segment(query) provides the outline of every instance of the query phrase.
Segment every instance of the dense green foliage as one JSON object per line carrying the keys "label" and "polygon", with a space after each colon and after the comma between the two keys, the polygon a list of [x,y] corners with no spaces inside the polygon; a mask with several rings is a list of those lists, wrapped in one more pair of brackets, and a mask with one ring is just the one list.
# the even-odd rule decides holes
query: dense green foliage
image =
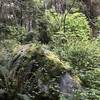
{"label": "dense green foliage", "polygon": [[[83,90],[82,91],[77,93],[76,97],[73,98],[77,98],[74,100],[81,100],[79,99],[86,100],[90,100],[94,99],[98,100],[100,99],[99,92],[100,94],[99,86],[100,82],[98,75],[100,75],[100,71],[99,73],[100,67],[100,44],[99,39],[91,39],[90,29],[88,23],[87,19],[81,14],[81,15],[78,13],[74,13],[76,14],[69,15],[65,18],[67,18],[66,21],[67,24],[66,25],[67,29],[65,33],[62,31],[60,31],[56,33],[52,36],[53,42],[52,40],[51,44],[50,44],[54,52],[55,52],[61,56],[59,57],[65,61],[69,62],[71,67],[71,73],[78,76],[80,78],[82,86],[83,86]],[[79,95],[80,93],[80,97]]]}
{"label": "dense green foliage", "polygon": [[[44,4],[44,0],[22,0],[24,1],[19,1],[17,5],[14,9],[15,13],[13,14],[17,18],[8,19],[4,18],[1,22],[0,27],[0,99],[3,100],[42,100],[100,100],[100,77],[99,79],[100,73],[100,36],[93,37],[91,31],[93,30],[89,19],[86,14],[83,13],[78,6],[78,0],[76,7],[75,5],[68,9],[67,8],[63,11],[60,11],[64,8],[58,9],[56,5],[50,1],[46,2],[49,4]],[[100,16],[98,16],[93,19],[95,22],[95,29],[99,34],[100,24]],[[67,93],[64,93],[61,89],[61,82],[65,82],[65,86]],[[70,2],[66,3],[69,8],[73,0]],[[63,75],[67,75],[67,79],[63,76]],[[59,4],[60,0],[57,1],[58,5]],[[47,8],[44,7],[47,6]],[[6,93],[6,98],[5,96]]]}

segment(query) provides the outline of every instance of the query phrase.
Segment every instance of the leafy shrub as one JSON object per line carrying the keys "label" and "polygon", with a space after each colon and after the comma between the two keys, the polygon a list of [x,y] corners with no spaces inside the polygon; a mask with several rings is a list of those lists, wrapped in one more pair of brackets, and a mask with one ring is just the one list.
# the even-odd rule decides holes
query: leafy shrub
{"label": "leafy shrub", "polygon": [[0,65],[3,67],[8,67],[10,63],[11,59],[12,61],[12,57],[13,55],[12,54],[13,50],[16,46],[20,44],[18,41],[11,39],[4,39],[6,40],[0,41]]}
{"label": "leafy shrub", "polygon": [[57,32],[60,30],[62,22],[62,18],[61,14],[57,13],[54,9],[49,9],[51,10],[46,10],[45,14],[47,18],[48,22],[49,20],[50,29],[52,33]]}
{"label": "leafy shrub", "polygon": [[78,44],[75,43],[74,45],[70,46],[68,56],[69,54],[69,56],[68,60],[69,58],[72,62],[73,63],[72,67],[73,65],[80,68],[81,69],[86,69],[91,68],[89,69],[94,68],[99,66],[99,57],[100,59],[99,47],[98,46],[99,44],[93,41],[88,41],[86,42],[85,40],[84,42],[76,43]]}
{"label": "leafy shrub", "polygon": [[[60,32],[62,35],[62,33],[64,34],[63,37],[64,35],[66,39],[67,36],[67,39],[74,40],[83,40],[83,39],[85,40],[89,38],[90,38],[90,29],[89,24],[85,15],[81,13],[77,13],[77,12],[72,14],[68,14],[67,13],[66,18],[64,14],[62,15],[57,13],[53,10],[49,11],[51,10],[48,11],[47,9],[46,14],[47,18],[49,21],[52,33],[53,33],[53,34],[52,38],[53,37],[59,36]],[[64,22],[65,20],[65,24]]]}
{"label": "leafy shrub", "polygon": [[9,26],[7,27],[9,30],[9,34],[8,38],[12,39],[10,38],[12,38],[22,43],[23,43],[26,37],[26,36],[28,33],[25,29],[24,27],[17,27]]}
{"label": "leafy shrub", "polygon": [[[63,26],[63,24],[60,24],[61,25],[60,29],[56,30],[53,34],[52,36],[52,40],[50,45],[51,49],[59,55],[61,59],[62,59],[65,61],[69,62],[69,63],[71,67],[71,73],[74,75],[78,75],[82,83],[81,83],[83,88],[82,91],[76,92],[75,97],[73,98],[77,98],[74,100],[81,100],[79,99],[86,100],[91,100],[95,98],[97,100],[99,100],[100,96],[99,92],[100,92],[99,88],[100,82],[98,75],[100,74],[99,69],[100,71],[100,43],[99,38],[95,39],[90,39],[90,31],[91,31],[89,26],[88,23],[87,19],[84,14],[80,13],[76,13],[72,14],[68,14],[66,17],[65,24],[65,26]],[[57,25],[54,18],[50,18],[53,20],[50,22],[54,23],[54,27],[57,26]],[[64,17],[61,15],[58,16],[62,16],[60,20],[59,23],[61,22],[62,23]],[[65,34],[64,32],[64,28],[65,27]],[[94,90],[96,91],[93,91]]]}
{"label": "leafy shrub", "polygon": [[[97,78],[100,73],[99,71],[100,69],[100,41],[99,37],[96,39],[90,39],[89,34],[90,29],[86,20],[85,18],[85,20],[86,22],[81,23],[82,21],[85,17],[82,17],[80,20],[80,17],[75,17],[77,16],[72,17],[71,14],[68,20],[66,20],[67,26],[66,24],[66,29],[67,29],[65,33],[64,33],[61,31],[57,32],[53,35],[51,44],[50,45],[53,51],[60,55],[60,58],[68,62],[70,62],[69,63],[71,67],[71,73],[73,73],[73,75],[77,75],[79,76],[81,81],[82,81],[82,85],[83,89],[82,91],[78,92],[74,95],[76,99],[74,100],[81,100],[79,99],[86,100],[91,100],[95,98],[97,100],[99,100],[100,96],[99,91],[100,93],[99,86],[100,82],[99,78]],[[72,18],[74,20],[71,22]],[[76,30],[71,30],[74,28]],[[79,31],[74,31],[77,30]],[[94,90],[96,91],[93,91]]]}
{"label": "leafy shrub", "polygon": [[[61,59],[62,59],[69,62],[70,66],[72,67],[71,70],[73,74],[73,75],[77,75],[81,78],[80,79],[82,82],[83,89],[84,91],[78,92],[77,97],[76,95],[76,99],[79,94],[81,95],[75,100],[80,100],[81,97],[86,99],[88,100],[92,100],[94,98],[98,98],[95,100],[99,100],[100,96],[99,92],[100,92],[99,88],[100,82],[99,77],[100,73],[99,69],[100,71],[100,47],[99,40],[86,40],[88,41],[83,41],[66,44],[63,45],[63,44],[58,47],[56,47],[55,46],[54,51],[60,55]],[[95,89],[95,91],[91,91],[94,89]],[[88,87],[88,90],[84,90],[85,89],[87,89]],[[82,94],[83,96],[83,97],[81,96]],[[84,100],[83,98],[82,100]]]}
{"label": "leafy shrub", "polygon": [[[59,31],[54,32],[52,36],[51,35],[52,41],[50,42],[51,48],[57,49],[54,51],[56,52],[62,53],[63,54],[60,54],[64,56],[65,53],[63,52],[68,51],[66,50],[70,47],[69,46],[73,45],[73,47],[76,41],[76,44],[82,41],[88,41],[90,38],[90,30],[87,19],[86,18],[84,15],[85,14],[79,13],[73,13],[75,14],[70,14],[66,16],[65,24],[65,28],[66,30],[64,33],[63,30],[64,32],[63,27],[64,27],[62,23],[60,29],[57,30]],[[60,22],[63,23],[62,20],[63,22],[63,15],[61,18],[62,21]],[[57,24],[56,26],[58,26]]]}
{"label": "leafy shrub", "polygon": [[25,38],[26,38],[26,36],[28,33],[25,29],[24,27],[20,27],[19,25],[19,27],[15,26],[2,26],[0,32],[1,30],[0,34],[1,32],[1,40],[8,39],[10,40],[11,39],[15,40],[19,42],[23,43]]}
{"label": "leafy shrub", "polygon": [[90,30],[87,19],[84,14],[80,13],[75,13],[73,14],[69,14],[66,16],[65,23],[65,32],[67,32],[67,35],[73,37],[71,38],[76,38],[77,39],[78,38],[80,40],[87,38],[88,38],[88,37],[90,34]]}

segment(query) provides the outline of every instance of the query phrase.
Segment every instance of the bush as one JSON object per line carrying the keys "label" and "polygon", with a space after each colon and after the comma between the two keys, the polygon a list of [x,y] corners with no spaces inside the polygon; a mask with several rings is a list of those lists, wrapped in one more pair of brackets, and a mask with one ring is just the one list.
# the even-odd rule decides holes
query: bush
{"label": "bush", "polygon": [[52,35],[54,32],[58,32],[60,30],[62,23],[62,18],[61,14],[57,13],[54,9],[49,9],[51,10],[46,10],[45,14],[49,23],[51,32],[52,32]]}
{"label": "bush", "polygon": [[26,28],[22,27],[18,26],[19,27],[15,26],[2,26],[0,32],[1,30],[0,34],[1,32],[1,37],[0,37],[2,41],[6,39],[10,39],[8,40],[12,39],[17,41],[21,43],[23,43],[26,37],[26,35],[29,33],[24,29]]}
{"label": "bush", "polygon": [[6,40],[0,41],[0,65],[3,67],[8,67],[10,63],[11,59],[12,61],[12,57],[13,55],[12,54],[13,50],[16,46],[20,44],[18,41],[11,39],[4,39]]}
{"label": "bush", "polygon": [[[95,92],[95,98],[97,98],[96,100],[100,100],[98,98],[100,98],[100,93],[99,95],[100,90],[99,88],[100,82],[99,78],[100,70],[99,72],[100,68],[100,50],[99,39],[97,40],[91,40],[76,42],[72,43],[74,42],[67,44],[62,44],[62,47],[60,43],[59,47],[55,47],[53,50],[60,55],[61,59],[65,60],[65,61],[69,62],[69,63],[71,67],[71,73],[73,73],[73,75],[78,75],[78,76],[80,79],[82,83],[83,91],[82,91],[79,93],[79,91],[76,97],[76,99],[79,94],[80,94],[80,96],[75,100],[80,100],[82,93],[83,95],[82,99],[84,96],[84,98],[88,100],[92,100],[92,99],[94,95]],[[94,89],[95,89],[95,91],[91,91]],[[88,90],[85,89],[89,88],[88,89]],[[90,96],[91,94],[91,98]],[[84,100],[83,98],[82,100]]]}
{"label": "bush", "polygon": [[[86,18],[83,13],[75,13],[73,14],[69,14],[66,16],[65,25],[65,33],[63,32],[64,26],[62,26],[58,32],[56,30],[52,36],[52,40],[50,46],[53,51],[57,53],[60,57],[60,59],[62,59],[65,61],[69,62],[69,63],[71,67],[70,71],[73,76],[77,75],[80,78],[82,87],[83,87],[82,91],[78,92],[74,95],[76,99],[77,100],[81,100],[79,99],[85,100],[83,99],[92,100],[95,93],[95,96],[96,100],[99,100],[100,96],[99,91],[100,93],[99,87],[100,81],[98,77],[99,73],[100,75],[99,69],[100,71],[100,41],[99,37],[96,39],[90,39],[90,30],[87,19]],[[94,92],[91,90],[95,90]],[[90,96],[91,94],[91,98]]]}
{"label": "bush", "polygon": [[65,22],[65,31],[67,34],[67,35],[72,37],[73,40],[75,38],[81,40],[87,38],[85,39],[89,38],[90,32],[90,30],[87,19],[84,14],[80,13],[76,13],[72,14],[68,14],[66,17]]}
{"label": "bush", "polygon": [[[57,36],[62,35],[66,38],[67,36],[67,40],[72,40],[76,41],[74,40],[78,40],[82,41],[80,40],[85,40],[89,39],[91,35],[90,34],[90,29],[89,24],[85,15],[81,13],[77,13],[69,14],[65,17],[65,15],[58,14],[53,10],[49,11],[51,10],[48,11],[47,9],[46,14],[48,21],[49,19],[50,27],[52,28],[50,28],[52,32],[52,37],[59,37]],[[65,20],[65,24],[64,22]],[[56,40],[55,41],[56,43]]]}
{"label": "bush", "polygon": [[[66,49],[70,47],[68,46],[74,45],[75,41],[76,43],[76,44],[82,41],[87,41],[89,40],[91,35],[90,34],[90,30],[87,19],[86,18],[84,15],[85,14],[79,13],[73,13],[75,14],[70,14],[66,16],[65,24],[65,28],[66,30],[64,33],[63,30],[64,32],[63,27],[64,27],[63,24],[59,26],[61,26],[60,30],[59,28],[58,31],[54,32],[52,36],[51,35],[52,41],[50,42],[51,48],[55,48],[56,50],[54,51],[59,52],[64,51],[62,52],[68,51]],[[62,19],[61,23],[64,23],[62,22],[63,20],[63,16],[60,18]],[[63,49],[65,50],[62,50],[62,48],[63,46],[64,47]],[[62,54],[63,55],[65,53],[62,53]],[[56,26],[58,26],[57,24]]]}
{"label": "bush", "polygon": [[9,34],[8,39],[12,39],[12,38],[21,43],[23,43],[28,33],[25,29],[24,27],[17,27],[10,26],[6,27],[9,29]]}

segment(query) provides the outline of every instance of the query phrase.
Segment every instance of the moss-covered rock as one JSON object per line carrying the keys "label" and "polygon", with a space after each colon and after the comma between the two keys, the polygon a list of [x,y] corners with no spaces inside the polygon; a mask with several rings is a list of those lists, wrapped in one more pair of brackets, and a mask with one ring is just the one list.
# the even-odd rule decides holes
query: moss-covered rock
{"label": "moss-covered rock", "polygon": [[[59,84],[64,84],[62,80],[61,81],[61,77],[63,74],[63,78],[62,78],[64,81],[64,78],[65,77],[67,82],[64,83],[66,83],[65,87],[67,92],[70,91],[68,94],[73,92],[73,89],[75,85],[77,86],[75,82],[71,77],[69,74],[66,74],[64,77],[64,71],[65,73],[67,70],[67,66],[64,62],[60,60],[58,56],[56,56],[53,52],[49,51],[49,50],[44,44],[43,46],[34,44],[27,44],[29,45],[24,45],[16,48],[14,51],[14,55],[15,55],[11,63],[10,70],[10,74],[11,76],[14,80],[16,84],[17,90],[23,94],[31,95],[35,100],[43,100],[58,100],[59,98],[59,93],[60,95],[63,91],[60,86],[62,86]],[[73,87],[69,87],[68,83],[69,84],[73,85],[71,86]],[[69,77],[67,79],[66,75]],[[71,89],[69,90],[67,91],[67,89]],[[66,88],[67,86],[69,88]]]}

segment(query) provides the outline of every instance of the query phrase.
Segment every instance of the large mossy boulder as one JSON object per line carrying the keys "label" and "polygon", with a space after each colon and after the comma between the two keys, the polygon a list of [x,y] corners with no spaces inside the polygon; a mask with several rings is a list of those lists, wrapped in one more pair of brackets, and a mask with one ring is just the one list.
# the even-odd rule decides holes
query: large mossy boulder
{"label": "large mossy boulder", "polygon": [[[62,88],[66,87],[66,93],[67,92],[69,92],[68,94],[72,94],[74,86],[77,86],[75,82],[67,72],[64,77],[64,73],[66,73],[68,67],[67,66],[64,62],[60,60],[58,56],[56,56],[53,52],[49,51],[49,50],[46,46],[42,45],[44,46],[31,44],[27,44],[29,45],[24,45],[20,47],[17,47],[14,51],[14,57],[11,63],[10,70],[9,68],[11,77],[13,79],[16,84],[17,91],[18,91],[23,94],[26,94],[30,96],[36,100],[59,100],[59,95],[64,91],[60,88]],[[66,84],[64,87],[61,85]],[[64,78],[66,78],[65,82],[64,79]],[[67,91],[67,88],[69,90]],[[67,87],[68,86],[68,88]]]}

